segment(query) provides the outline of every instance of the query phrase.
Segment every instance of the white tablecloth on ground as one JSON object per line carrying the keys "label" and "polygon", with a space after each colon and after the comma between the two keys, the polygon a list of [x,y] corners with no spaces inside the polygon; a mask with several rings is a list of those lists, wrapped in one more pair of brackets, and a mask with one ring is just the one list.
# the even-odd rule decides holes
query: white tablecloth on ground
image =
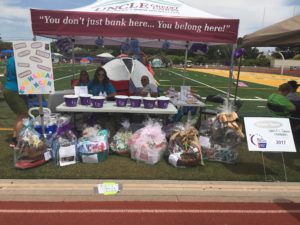
{"label": "white tablecloth on ground", "polygon": [[174,105],[172,104],[168,104],[168,108],[164,109],[158,108],[149,109],[145,109],[141,103],[141,107],[135,108],[131,107],[129,103],[126,107],[120,107],[116,106],[116,103],[112,101],[108,101],[106,102],[105,102],[102,108],[95,108],[90,105],[89,106],[77,104],[77,106],[73,107],[69,107],[64,104],[66,103],[63,103],[57,106],[56,109],[59,112],[69,112],[73,113],[80,112],[103,113],[126,113],[147,114],[162,114],[166,115],[167,114],[172,115],[177,113],[178,111]]}

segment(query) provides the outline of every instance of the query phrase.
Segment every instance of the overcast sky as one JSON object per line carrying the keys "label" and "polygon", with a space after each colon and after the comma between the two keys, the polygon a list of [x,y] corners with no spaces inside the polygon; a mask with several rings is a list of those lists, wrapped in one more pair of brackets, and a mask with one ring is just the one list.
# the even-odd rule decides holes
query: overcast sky
{"label": "overcast sky", "polygon": [[[240,19],[239,33],[239,37],[252,32],[269,25],[291,17],[294,15],[300,14],[300,0],[181,0],[181,1],[198,8],[209,13],[228,18]],[[69,9],[81,7],[95,2],[97,0],[13,0],[0,0],[0,35],[4,41],[23,40],[32,40],[32,33],[30,19],[29,8],[52,9]]]}

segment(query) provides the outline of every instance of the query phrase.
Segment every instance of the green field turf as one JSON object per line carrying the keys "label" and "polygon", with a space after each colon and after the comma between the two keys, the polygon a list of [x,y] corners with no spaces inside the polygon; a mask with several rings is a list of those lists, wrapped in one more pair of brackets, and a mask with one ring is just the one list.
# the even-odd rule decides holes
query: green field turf
{"label": "green field turf", "polygon": [[[165,160],[161,160],[158,164],[152,166],[130,160],[129,158],[112,155],[105,161],[99,164],[80,164],[64,167],[57,167],[51,162],[40,167],[24,171],[13,168],[13,152],[8,146],[7,140],[10,136],[10,131],[0,131],[0,178],[11,179],[16,179],[20,178],[29,179],[35,178],[76,179],[158,179],[193,180],[216,180],[239,181],[264,181],[261,153],[248,152],[246,140],[241,146],[239,152],[238,160],[236,164],[225,164],[213,162],[206,162],[204,166],[183,169],[175,168],[167,164]],[[182,84],[190,86],[199,93],[201,97],[205,98],[208,94],[221,94],[227,91],[228,79],[203,73],[190,72],[186,72],[186,80],[177,74],[184,74],[183,70],[175,69],[156,69],[156,78],[159,83],[159,87],[162,92],[172,85],[179,91]],[[277,90],[276,88],[252,83],[247,83],[249,87],[239,88],[237,96],[242,99],[243,105],[239,112],[240,116],[267,116],[268,112],[265,106],[265,102],[257,99],[259,98],[266,99],[269,94]],[[94,72],[97,65],[82,66],[76,65],[73,69],[71,65],[63,64],[54,66],[55,90],[71,89],[70,83],[73,76],[73,70],[77,75],[82,68],[88,69],[91,80]],[[271,154],[265,154],[265,162],[269,180],[284,180],[284,176],[281,158],[280,154]],[[288,181],[300,182],[300,161],[299,144],[297,145],[298,153],[284,153],[287,170]],[[3,99],[0,99],[0,106],[1,110],[0,119],[0,128],[7,128],[12,127],[15,116],[10,110]],[[4,70],[0,63],[0,73]],[[2,83],[4,78],[0,78]],[[234,89],[230,92],[234,94]],[[190,79],[197,80],[192,82]]]}

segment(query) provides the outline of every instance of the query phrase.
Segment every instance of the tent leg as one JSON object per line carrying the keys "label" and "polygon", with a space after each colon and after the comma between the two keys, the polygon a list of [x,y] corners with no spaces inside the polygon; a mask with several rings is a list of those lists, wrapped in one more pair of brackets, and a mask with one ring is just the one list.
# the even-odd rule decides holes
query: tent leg
{"label": "tent leg", "polygon": [[41,121],[42,135],[42,139],[45,138],[45,130],[44,121],[44,117],[43,102],[43,98],[41,94],[38,95],[39,105],[39,114]]}
{"label": "tent leg", "polygon": [[237,47],[237,44],[233,44],[232,47],[231,61],[230,64],[229,78],[228,83],[227,95],[226,99],[227,97],[227,101],[229,104],[231,89],[233,77],[233,71],[234,57],[234,53]]}
{"label": "tent leg", "polygon": [[234,97],[234,103],[236,100],[238,87],[240,74],[241,65],[242,57],[240,57],[239,60],[238,68],[238,72],[236,82],[235,92]]}
{"label": "tent leg", "polygon": [[184,73],[183,86],[185,85],[186,70],[187,66],[188,51],[189,43],[188,45],[188,41],[185,46],[186,47],[185,50],[185,54],[184,69]]}
{"label": "tent leg", "polygon": [[72,40],[72,69],[73,79],[75,79],[75,71],[74,73],[75,69],[75,61],[74,48],[74,44],[75,40],[73,38]]}

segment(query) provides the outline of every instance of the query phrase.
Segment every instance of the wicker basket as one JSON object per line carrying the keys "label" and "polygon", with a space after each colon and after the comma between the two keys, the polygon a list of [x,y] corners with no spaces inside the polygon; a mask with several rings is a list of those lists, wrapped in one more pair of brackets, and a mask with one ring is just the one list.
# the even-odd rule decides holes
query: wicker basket
{"label": "wicker basket", "polygon": [[123,151],[112,151],[116,154],[122,156],[127,156],[125,157],[130,156],[130,151],[126,150],[121,150]]}
{"label": "wicker basket", "polygon": [[177,164],[178,167],[190,167],[199,165],[201,163],[201,159],[199,154],[183,153],[182,153],[180,158],[178,159]]}

